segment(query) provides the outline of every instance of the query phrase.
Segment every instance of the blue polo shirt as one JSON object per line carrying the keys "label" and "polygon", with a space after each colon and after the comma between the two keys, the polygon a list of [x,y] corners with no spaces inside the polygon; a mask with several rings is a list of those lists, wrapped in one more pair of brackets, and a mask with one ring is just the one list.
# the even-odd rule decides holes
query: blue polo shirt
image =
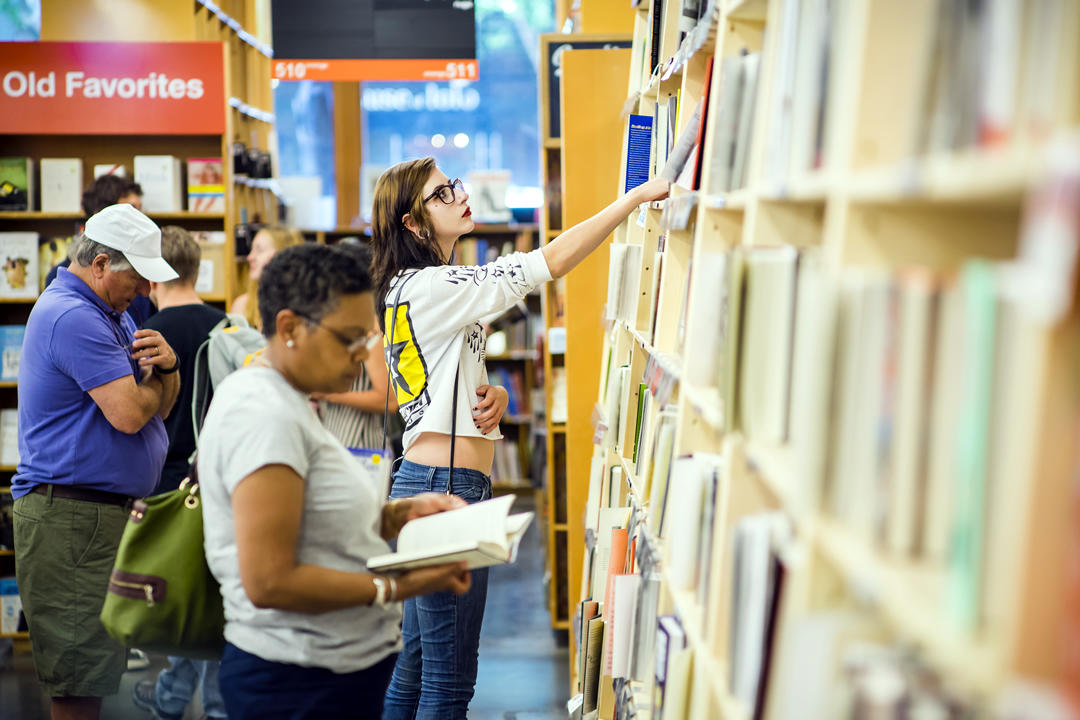
{"label": "blue polo shirt", "polygon": [[125,346],[132,342],[135,325],[128,315],[114,311],[76,275],[62,268],[56,279],[39,297],[28,319],[21,356],[18,383],[18,440],[20,459],[12,484],[12,495],[17,498],[29,492],[35,485],[44,483],[74,485],[138,497],[151,493],[160,475],[169,443],[162,418],[155,416],[136,434],[125,434],[112,426],[87,391],[130,374],[138,381],[142,374]]}

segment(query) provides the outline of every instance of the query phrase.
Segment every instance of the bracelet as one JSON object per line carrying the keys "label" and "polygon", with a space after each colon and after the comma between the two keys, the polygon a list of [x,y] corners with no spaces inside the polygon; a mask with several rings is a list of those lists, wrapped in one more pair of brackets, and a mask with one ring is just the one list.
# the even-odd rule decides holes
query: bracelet
{"label": "bracelet", "polygon": [[174,373],[178,371],[180,363],[178,357],[175,363],[171,368],[165,370],[161,370],[158,366],[154,366],[154,372],[160,375],[165,375]]}
{"label": "bracelet", "polygon": [[396,580],[392,577],[387,577],[390,585],[390,596],[388,602],[392,603],[397,601],[397,591]]}
{"label": "bracelet", "polygon": [[371,604],[372,606],[381,607],[387,605],[387,594],[388,586],[385,578],[375,575],[372,578],[376,593]]}

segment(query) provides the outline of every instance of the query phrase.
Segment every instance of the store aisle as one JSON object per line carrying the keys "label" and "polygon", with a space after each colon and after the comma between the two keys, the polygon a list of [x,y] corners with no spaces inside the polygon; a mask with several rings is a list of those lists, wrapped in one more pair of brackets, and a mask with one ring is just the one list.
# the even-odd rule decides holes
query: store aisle
{"label": "store aisle", "polygon": [[[534,521],[522,542],[518,563],[492,569],[481,646],[476,695],[470,709],[470,720],[563,720],[566,716],[565,707],[568,671],[568,649],[557,646],[550,627],[542,582],[544,567],[543,545],[540,526]],[[30,655],[14,656],[0,648],[0,720],[48,720],[48,707],[38,689]],[[111,720],[147,720],[150,715],[134,707],[130,701],[132,687],[137,680],[155,677],[165,658],[154,657],[150,670],[125,673],[119,694],[105,700],[102,716]],[[532,499],[524,496],[515,505],[515,511],[534,510]],[[197,707],[189,707],[185,720],[200,718]]]}

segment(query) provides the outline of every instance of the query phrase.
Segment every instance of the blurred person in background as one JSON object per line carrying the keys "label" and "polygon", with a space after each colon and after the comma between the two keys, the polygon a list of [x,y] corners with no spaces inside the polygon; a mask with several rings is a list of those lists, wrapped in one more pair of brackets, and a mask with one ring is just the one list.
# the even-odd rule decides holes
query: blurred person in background
{"label": "blurred person in background", "polygon": [[248,288],[246,292],[236,297],[229,311],[232,314],[242,315],[251,327],[261,329],[262,325],[257,301],[259,282],[264,268],[277,252],[304,242],[302,234],[298,230],[277,226],[267,226],[259,230],[253,239],[247,258],[249,266]]}

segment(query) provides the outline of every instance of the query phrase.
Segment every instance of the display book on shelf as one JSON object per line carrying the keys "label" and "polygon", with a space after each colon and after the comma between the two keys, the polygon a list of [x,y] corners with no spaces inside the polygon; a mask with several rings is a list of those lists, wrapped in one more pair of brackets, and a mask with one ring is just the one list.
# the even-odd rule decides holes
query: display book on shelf
{"label": "display book on shelf", "polygon": [[[84,220],[78,200],[85,186],[100,173],[122,173],[143,184],[144,211],[159,225],[178,224],[202,239],[204,261],[197,284],[205,300],[225,305],[243,289],[245,268],[234,262],[233,233],[237,224],[259,216],[268,220],[276,216],[272,180],[239,176],[246,167],[232,156],[238,139],[252,148],[267,151],[273,124],[268,48],[243,29],[254,30],[255,15],[232,18],[214,4],[195,4],[191,28],[174,28],[178,38],[220,41],[227,47],[225,90],[229,101],[224,135],[151,135],[95,136],[31,135],[9,136],[0,169],[0,252],[4,253],[5,271],[0,281],[0,318],[4,376],[0,383],[0,482],[7,491],[15,465],[16,381],[7,377],[14,364],[14,330],[22,328],[50,268],[66,256],[67,245]],[[0,575],[12,574],[12,559],[0,556]],[[148,158],[156,158],[157,167],[147,166]],[[0,511],[9,506],[0,498]]]}
{"label": "display book on shelf", "polygon": [[[922,5],[917,23],[888,2],[821,2],[808,14],[787,0],[769,4],[767,15],[741,12],[755,3],[733,3],[724,13],[715,45],[659,55],[678,59],[631,98],[640,116],[675,98],[675,130],[650,154],[668,156],[702,98],[701,166],[681,175],[668,202],[636,212],[620,229],[611,258],[606,340],[586,522],[589,543],[573,626],[576,704],[600,717],[707,718],[876,717],[906,709],[941,716],[1071,717],[1080,696],[1080,663],[1070,651],[1080,639],[1075,447],[1078,426],[1076,273],[1080,164],[1075,97],[1063,101],[1051,88],[1075,63],[1078,8],[1051,3],[966,6],[946,1]],[[755,55],[756,93],[743,130],[724,62]],[[987,62],[977,41],[941,48],[959,25],[972,37],[992,35],[1006,55]],[[883,131],[874,114],[902,106],[914,108]],[[1019,86],[1018,102],[1003,103],[996,93]],[[973,95],[939,90],[946,85],[987,89]],[[746,157],[742,173],[731,173],[738,152]]]}

